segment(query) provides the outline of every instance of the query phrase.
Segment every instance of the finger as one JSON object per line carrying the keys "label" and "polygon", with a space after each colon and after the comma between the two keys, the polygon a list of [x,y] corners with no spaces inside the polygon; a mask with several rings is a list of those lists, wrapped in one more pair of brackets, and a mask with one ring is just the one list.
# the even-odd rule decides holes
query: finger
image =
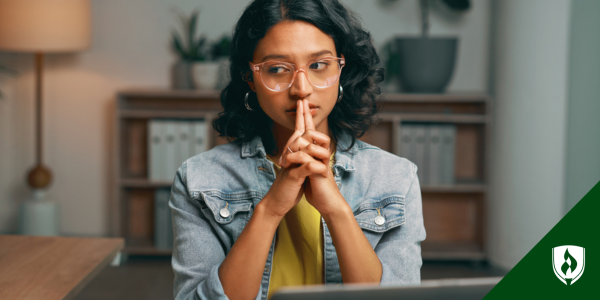
{"label": "finger", "polygon": [[303,115],[304,111],[304,107],[303,102],[302,100],[298,100],[297,103],[297,108],[296,113],[297,111],[296,118],[296,131],[299,131],[303,133],[306,130],[305,123]]}
{"label": "finger", "polygon": [[312,117],[308,102],[307,98],[303,100],[304,117],[305,129],[308,130],[315,130],[315,128]]}
{"label": "finger", "polygon": [[295,177],[296,178],[304,178],[313,174],[322,174],[326,172],[327,172],[327,167],[321,163],[317,161],[313,161],[306,163],[297,168],[291,169],[289,173],[291,175]]}
{"label": "finger", "polygon": [[308,128],[302,136],[302,138],[306,139],[309,143],[314,144],[316,144],[324,148],[329,150],[330,146],[330,140],[331,140],[329,136],[323,133],[316,130],[310,130]]}
{"label": "finger", "polygon": [[329,172],[328,165],[329,167],[329,151],[319,146],[313,145],[307,146],[308,152],[300,151],[287,155],[283,165],[284,169],[298,165],[303,165],[313,161],[321,163],[324,166],[326,166],[324,170],[318,169],[319,172],[322,176],[327,177]]}
{"label": "finger", "polygon": [[301,165],[307,163],[315,160],[307,154],[301,151],[297,151],[299,152],[292,153],[288,153],[286,156],[282,166],[285,168],[293,167],[295,165]]}
{"label": "finger", "polygon": [[285,158],[284,157],[290,152],[287,149],[294,140],[295,140],[305,132],[305,129],[304,118],[302,117],[303,113],[303,109],[302,100],[297,100],[296,119],[295,131],[294,132],[290,137],[290,138],[286,144],[283,149],[284,152],[280,157],[278,164],[281,165]]}

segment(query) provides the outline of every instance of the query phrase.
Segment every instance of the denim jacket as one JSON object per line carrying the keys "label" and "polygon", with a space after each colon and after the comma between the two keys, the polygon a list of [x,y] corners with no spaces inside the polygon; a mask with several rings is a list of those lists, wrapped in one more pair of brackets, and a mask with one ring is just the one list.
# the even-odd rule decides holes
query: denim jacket
{"label": "denim jacket", "polygon": [[[261,139],[258,135],[252,140],[241,145],[234,142],[218,146],[188,159],[178,169],[172,186],[169,204],[172,214],[174,237],[172,264],[174,275],[174,299],[227,299],[218,275],[218,269],[252,215],[254,208],[268,192],[276,177],[273,163],[266,158],[266,151]],[[416,174],[417,166],[408,160],[390,153],[370,144],[357,140],[350,151],[342,152],[351,142],[351,137],[346,133],[338,140],[333,174],[338,187],[354,213],[356,220],[382,263],[381,285],[400,284],[419,284],[422,261],[420,244],[426,236],[423,220],[420,186]],[[335,248],[326,223],[321,217],[324,233],[324,284],[342,284],[342,278]],[[270,248],[256,300],[266,300],[268,292],[276,234]],[[225,207],[229,213],[220,213]],[[383,219],[378,218],[378,208]]]}

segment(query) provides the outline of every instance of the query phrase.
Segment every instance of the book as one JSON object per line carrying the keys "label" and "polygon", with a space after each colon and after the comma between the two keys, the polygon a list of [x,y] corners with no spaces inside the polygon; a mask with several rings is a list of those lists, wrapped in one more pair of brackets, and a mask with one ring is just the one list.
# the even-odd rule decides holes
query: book
{"label": "book", "polygon": [[413,125],[406,123],[402,123],[400,126],[400,137],[399,139],[400,145],[399,147],[401,156],[413,162],[413,153],[414,149],[413,136]]}
{"label": "book", "polygon": [[171,219],[171,211],[168,205],[170,194],[170,190],[162,188],[156,190],[154,194],[155,216],[154,244],[156,248],[164,249],[168,249],[172,248],[172,239],[173,237]]}
{"label": "book", "polygon": [[161,158],[164,162],[164,168],[161,173],[161,179],[167,181],[172,181],[179,166],[178,162],[179,160],[179,155],[177,150],[178,146],[179,140],[177,133],[177,121],[171,120],[165,120],[161,125],[163,126],[164,138],[165,143],[163,156]]}
{"label": "book", "polygon": [[142,177],[146,175],[147,171],[145,161],[147,161],[146,152],[143,146],[147,143],[146,128],[146,123],[142,120],[134,120],[126,123],[127,139],[127,163],[126,163],[128,176],[137,177]]}
{"label": "book", "polygon": [[428,125],[418,124],[413,126],[414,153],[413,151],[413,161],[417,166],[421,172],[417,172],[419,180],[421,186],[428,184],[428,164],[426,159],[428,156],[426,144],[426,141],[428,133]]}
{"label": "book", "polygon": [[177,148],[178,156],[178,164],[177,168],[186,160],[191,156],[191,142],[193,139],[192,122],[184,120],[177,122],[178,138]]}
{"label": "book", "polygon": [[205,120],[198,120],[193,122],[193,128],[192,132],[194,137],[192,143],[192,152],[191,156],[193,156],[203,152],[207,151],[207,128]]}
{"label": "book", "polygon": [[456,125],[447,125],[442,128],[442,146],[440,163],[442,167],[441,170],[441,182],[444,184],[455,184],[455,160],[456,138]]}
{"label": "book", "polygon": [[151,201],[152,195],[147,192],[149,191],[141,190],[134,190],[129,192],[128,203],[129,215],[128,234],[129,238],[143,240],[152,238],[153,218],[153,206]]}
{"label": "book", "polygon": [[432,124],[434,125],[430,125],[426,139],[426,146],[428,149],[427,153],[428,177],[427,182],[431,185],[438,185],[442,183],[441,177],[442,175],[442,165],[441,161],[442,151],[442,129],[445,126],[443,125]]}
{"label": "book", "polygon": [[148,153],[149,151],[148,160],[149,170],[148,179],[152,181],[158,181],[163,179],[162,174],[165,167],[163,158],[164,156],[164,137],[163,130],[162,121],[157,119],[152,119],[148,121]]}

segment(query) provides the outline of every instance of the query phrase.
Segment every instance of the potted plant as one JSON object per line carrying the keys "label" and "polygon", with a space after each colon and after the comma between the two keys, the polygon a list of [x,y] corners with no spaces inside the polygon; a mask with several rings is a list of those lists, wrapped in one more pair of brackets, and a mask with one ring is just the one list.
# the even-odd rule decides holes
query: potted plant
{"label": "potted plant", "polygon": [[210,54],[211,52],[211,59],[219,63],[218,78],[216,88],[221,89],[226,86],[230,79],[229,71],[230,63],[229,58],[231,54],[231,36],[224,34],[212,44]]}
{"label": "potted plant", "polygon": [[[394,47],[398,54],[399,68],[399,77],[402,87],[405,92],[416,93],[443,93],[451,79],[454,71],[458,42],[458,37],[429,37],[429,5],[431,0],[419,0],[421,11],[421,37],[397,37],[394,41]],[[452,10],[458,12],[467,11],[470,7],[470,0],[441,0]]]}
{"label": "potted plant", "polygon": [[196,8],[189,17],[179,13],[185,39],[180,36],[178,32],[172,31],[172,40],[171,45],[173,49],[178,55],[178,61],[173,65],[172,74],[172,86],[176,89],[193,89],[197,88],[204,89],[214,89],[218,68],[218,64],[207,61],[207,39],[203,36],[196,36],[196,30],[199,12]]}

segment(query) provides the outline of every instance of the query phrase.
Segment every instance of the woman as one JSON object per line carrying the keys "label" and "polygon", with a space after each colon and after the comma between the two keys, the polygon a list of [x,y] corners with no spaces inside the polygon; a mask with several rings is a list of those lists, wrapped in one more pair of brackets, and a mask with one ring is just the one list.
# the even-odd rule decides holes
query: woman
{"label": "woman", "polygon": [[379,61],[369,35],[351,13],[336,0],[255,0],[246,9],[234,29],[231,74],[232,80],[220,96],[224,110],[212,125],[220,134],[237,139],[195,156],[183,163],[176,175],[169,204],[172,210],[175,239],[172,264],[175,275],[174,294],[176,299],[267,299],[281,286],[338,283],[415,284],[420,282],[420,242],[425,239],[419,182],[416,175],[417,167],[413,163],[356,139],[368,129],[377,110],[376,100],[382,72],[374,67]]}

